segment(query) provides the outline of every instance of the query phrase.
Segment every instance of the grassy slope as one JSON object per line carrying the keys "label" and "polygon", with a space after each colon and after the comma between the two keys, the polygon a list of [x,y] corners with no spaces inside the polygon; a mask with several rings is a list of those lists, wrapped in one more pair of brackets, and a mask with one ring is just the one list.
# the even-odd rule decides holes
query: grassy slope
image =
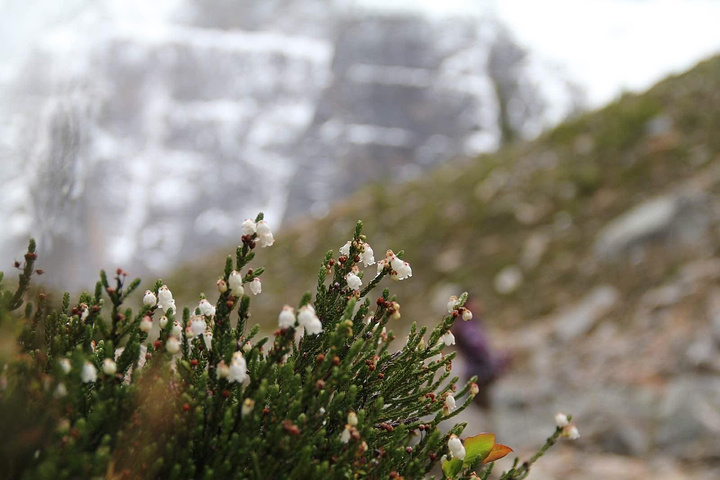
{"label": "grassy slope", "polygon": [[[592,243],[604,224],[642,200],[667,191],[711,166],[720,159],[720,58],[713,58],[682,75],[667,79],[642,95],[626,95],[600,111],[592,112],[565,123],[532,142],[513,145],[491,155],[448,164],[431,174],[409,183],[399,184],[391,178],[362,190],[334,208],[324,220],[302,220],[284,230],[273,247],[259,251],[257,264],[267,267],[263,294],[254,300],[255,321],[272,325],[283,303],[297,303],[303,291],[312,290],[320,260],[328,249],[336,250],[349,237],[356,219],[364,219],[366,234],[379,259],[386,248],[404,249],[415,273],[411,280],[395,285],[404,318],[425,322],[433,294],[442,284],[454,284],[481,297],[489,321],[512,325],[549,314],[595,285],[608,282],[620,288],[628,299],[672,273],[675,261],[649,262],[636,267],[599,265],[592,257]],[[527,237],[540,231],[550,236],[549,249],[535,268],[524,268],[525,284],[510,296],[497,295],[492,286],[493,277],[505,266],[518,264]],[[224,254],[232,252],[232,245],[227,251],[178,270],[168,281],[175,292],[212,291],[214,281],[199,264],[221,273]],[[659,118],[671,119],[673,127],[661,134],[649,134],[650,122]],[[573,226],[560,230],[557,225],[571,217]]]}

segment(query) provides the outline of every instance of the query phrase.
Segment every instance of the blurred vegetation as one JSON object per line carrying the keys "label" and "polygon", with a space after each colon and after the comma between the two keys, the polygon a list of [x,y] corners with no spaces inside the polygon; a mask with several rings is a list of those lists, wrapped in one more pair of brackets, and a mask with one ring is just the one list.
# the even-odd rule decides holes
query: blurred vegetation
{"label": "blurred vegetation", "polygon": [[[720,58],[712,58],[684,74],[666,79],[642,95],[626,94],[605,108],[571,119],[534,141],[507,146],[495,154],[451,162],[427,176],[402,184],[392,178],[368,187],[334,207],[324,219],[301,219],[281,232],[274,248],[259,252],[258,259],[273,274],[256,303],[256,321],[271,328],[284,298],[293,298],[313,288],[313,275],[328,245],[340,248],[357,218],[364,219],[368,241],[381,257],[385,249],[403,249],[415,272],[412,280],[397,286],[398,301],[403,305],[403,317],[423,323],[438,316],[428,307],[451,286],[458,292],[466,289],[482,301],[489,321],[511,326],[551,313],[560,305],[579,297],[592,286],[609,281],[630,297],[667,276],[677,263],[672,258],[633,266],[628,261],[615,265],[599,264],[593,254],[593,241],[603,225],[639,202],[672,189],[712,168],[720,158]],[[177,294],[214,289],[215,280],[204,273],[221,268],[225,258],[219,252],[192,264],[185,265],[166,280]],[[493,287],[493,279],[503,268],[519,264],[525,282],[513,293],[501,296]],[[534,264],[524,266],[522,258],[532,235],[546,237],[548,245]]]}

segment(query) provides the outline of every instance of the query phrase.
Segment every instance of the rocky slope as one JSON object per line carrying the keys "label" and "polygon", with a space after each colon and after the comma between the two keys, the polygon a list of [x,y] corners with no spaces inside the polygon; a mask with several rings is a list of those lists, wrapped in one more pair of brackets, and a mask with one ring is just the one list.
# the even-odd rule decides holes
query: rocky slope
{"label": "rocky slope", "polygon": [[[513,357],[513,367],[493,391],[497,407],[489,419],[475,414],[467,417],[473,429],[495,429],[502,439],[524,451],[541,441],[556,410],[574,412],[584,439],[551,454],[538,470],[536,478],[640,478],[707,479],[718,476],[720,417],[720,214],[720,58],[713,58],[682,75],[667,79],[642,95],[627,95],[603,109],[565,123],[532,142],[513,145],[493,154],[442,167],[430,175],[400,186],[389,176],[333,208],[325,219],[299,221],[279,235],[275,246],[260,253],[259,261],[267,267],[263,294],[254,299],[256,320],[272,328],[279,308],[313,287],[313,276],[326,249],[341,247],[357,218],[365,220],[367,235],[376,252],[402,248],[413,267],[413,279],[396,284],[403,315],[395,328],[401,339],[411,320],[425,323],[438,318],[449,294],[467,290],[483,303],[483,317],[498,348],[506,349]],[[186,291],[211,290],[214,281],[190,265],[169,280]],[[221,270],[221,255],[202,261]]]}

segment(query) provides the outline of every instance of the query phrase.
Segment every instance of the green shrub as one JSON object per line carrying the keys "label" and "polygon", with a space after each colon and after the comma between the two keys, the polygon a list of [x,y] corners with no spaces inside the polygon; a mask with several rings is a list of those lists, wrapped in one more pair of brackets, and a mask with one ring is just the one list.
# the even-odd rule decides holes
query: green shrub
{"label": "green shrub", "polygon": [[[378,298],[368,296],[387,276],[400,281],[413,275],[410,266],[390,250],[375,271],[373,254],[358,224],[353,237],[335,256],[329,251],[320,265],[315,299],[307,293],[295,308],[284,306],[273,339],[257,338],[259,327],[248,328],[250,296],[261,292],[263,268],[249,268],[256,246],[271,246],[275,239],[261,216],[243,224],[242,244],[227,261],[213,305],[201,294],[198,306],[177,314],[171,292],[159,281],[142,295],[142,306],[135,312],[123,304],[141,284],[118,269],[112,281],[103,271],[92,295],[84,292],[75,303],[67,293],[57,308],[41,293],[36,306],[27,302],[22,315],[17,314],[27,295],[37,255],[31,240],[15,291],[0,284],[0,332],[4,338],[19,338],[0,345],[0,435],[0,478],[147,478],[196,479],[422,478],[442,462],[442,474],[455,478],[488,477],[494,461],[511,451],[487,433],[459,441],[464,423],[438,428],[469,406],[478,387],[470,381],[462,387],[450,373],[454,354],[442,355],[448,331],[456,319],[471,316],[463,306],[466,294],[450,304],[449,313],[432,331],[414,326],[404,345],[396,347],[391,326],[400,319],[400,306],[386,288]],[[531,464],[569,427],[559,425],[535,458],[504,473],[502,478],[525,478]]]}

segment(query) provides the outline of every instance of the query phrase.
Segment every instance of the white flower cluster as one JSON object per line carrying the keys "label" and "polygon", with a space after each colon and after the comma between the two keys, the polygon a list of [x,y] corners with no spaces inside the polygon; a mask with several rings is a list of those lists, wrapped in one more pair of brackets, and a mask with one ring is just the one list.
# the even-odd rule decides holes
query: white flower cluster
{"label": "white flower cluster", "polygon": [[155,307],[156,305],[166,313],[170,311],[176,311],[175,301],[173,297],[172,293],[166,285],[162,285],[158,291],[158,297],[151,290],[147,290],[143,298],[143,304],[150,307]]}
{"label": "white flower cluster", "polygon": [[391,279],[397,281],[406,279],[412,277],[412,270],[408,262],[404,261],[395,255],[392,250],[387,250],[385,259],[378,262],[377,273],[380,274],[383,270],[389,266]]}
{"label": "white flower cluster", "polygon": [[272,246],[274,243],[274,237],[269,225],[264,219],[256,223],[250,219],[246,219],[241,225],[241,231],[243,236],[251,236],[257,233],[257,239],[261,248]]}
{"label": "white flower cluster", "polygon": [[[244,294],[243,278],[240,272],[233,270],[228,278],[228,285],[234,296],[239,297],[243,296]],[[252,294],[257,295],[262,292],[262,284],[260,278],[257,277],[247,284]]]}
{"label": "white flower cluster", "polygon": [[242,383],[247,379],[247,364],[242,354],[240,351],[236,351],[229,366],[223,360],[217,365],[216,372],[218,379],[226,378],[231,383],[235,382]]}
{"label": "white flower cluster", "polygon": [[447,346],[455,345],[456,341],[454,336],[453,333],[449,330],[447,330],[441,337],[441,341]]}
{"label": "white flower cluster", "polygon": [[[361,260],[365,267],[375,264],[374,252],[371,246],[367,243],[362,242],[358,245],[361,255]],[[352,241],[347,241],[339,250],[339,254],[346,256],[350,256],[350,249],[352,245]]]}
{"label": "white flower cluster", "polygon": [[170,311],[176,312],[175,301],[171,292],[167,286],[163,284],[160,288],[158,292],[158,307],[162,309],[166,314]]}
{"label": "white flower cluster", "polygon": [[468,308],[464,307],[458,307],[458,297],[454,295],[449,298],[447,306],[448,313],[453,314],[457,310],[463,321],[468,321],[473,318],[473,314]]}
{"label": "white flower cluster", "polygon": [[296,326],[296,319],[299,326],[304,328],[305,332],[310,335],[316,335],[322,332],[322,324],[312,305],[308,304],[300,308],[296,317],[294,309],[288,305],[284,306],[279,315],[278,320],[279,327],[282,329],[290,328]]}
{"label": "white flower cluster", "polygon": [[357,431],[356,427],[358,423],[358,418],[355,412],[351,411],[348,415],[347,419],[347,423],[345,427],[341,433],[340,439],[342,443],[347,444],[350,440],[354,433],[357,437]]}
{"label": "white flower cluster", "polygon": [[574,424],[570,423],[570,418],[566,415],[562,413],[557,413],[555,416],[555,422],[558,428],[562,429],[561,433],[561,437],[573,440],[580,438],[580,434],[578,428]]}

